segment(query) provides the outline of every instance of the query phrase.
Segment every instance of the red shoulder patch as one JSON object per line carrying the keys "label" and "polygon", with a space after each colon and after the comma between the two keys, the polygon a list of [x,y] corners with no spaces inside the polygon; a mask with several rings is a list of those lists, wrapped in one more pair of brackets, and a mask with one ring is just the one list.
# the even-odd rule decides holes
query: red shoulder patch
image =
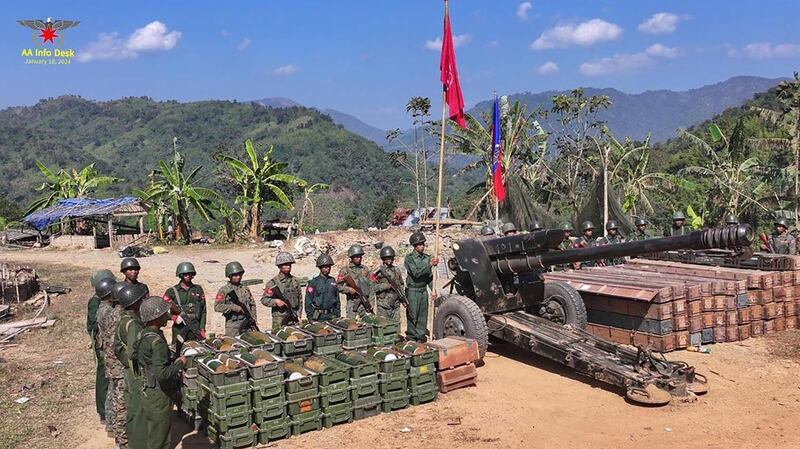
{"label": "red shoulder patch", "polygon": [[307,293],[312,294],[314,293],[314,289],[311,285],[307,286],[307,290],[306,288]]}
{"label": "red shoulder patch", "polygon": [[264,291],[265,296],[272,297],[273,295],[273,289],[271,288],[266,288]]}
{"label": "red shoulder patch", "polygon": [[223,293],[220,292],[216,294],[215,301],[219,303],[224,302],[225,296]]}
{"label": "red shoulder patch", "polygon": [[166,294],[163,295],[163,300],[166,302],[170,302],[172,301],[170,297]]}
{"label": "red shoulder patch", "polygon": [[370,280],[374,282],[378,282],[378,277],[375,273],[371,273],[370,276]]}
{"label": "red shoulder patch", "polygon": [[343,282],[345,276],[340,274],[336,277],[337,284],[339,282]]}

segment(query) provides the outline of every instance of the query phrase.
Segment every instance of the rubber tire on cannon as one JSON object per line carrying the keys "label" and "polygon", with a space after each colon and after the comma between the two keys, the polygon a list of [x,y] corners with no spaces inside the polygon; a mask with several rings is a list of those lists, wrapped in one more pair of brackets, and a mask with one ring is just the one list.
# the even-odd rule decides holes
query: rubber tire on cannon
{"label": "rubber tire on cannon", "polygon": [[532,313],[559,324],[568,324],[585,330],[587,324],[587,312],[583,301],[579,293],[571,286],[562,282],[546,282],[544,286],[544,295],[542,303],[536,308],[529,311]]}
{"label": "rubber tire on cannon", "polygon": [[450,336],[464,337],[476,340],[479,348],[481,360],[484,356],[488,346],[488,328],[482,311],[473,300],[464,296],[452,294],[439,297],[436,302],[436,313],[434,319],[433,330],[434,338],[438,339]]}

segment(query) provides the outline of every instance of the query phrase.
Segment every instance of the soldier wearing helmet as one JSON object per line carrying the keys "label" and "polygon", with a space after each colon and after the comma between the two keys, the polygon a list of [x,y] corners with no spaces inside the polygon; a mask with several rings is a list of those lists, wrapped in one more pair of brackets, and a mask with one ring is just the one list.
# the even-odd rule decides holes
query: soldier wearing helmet
{"label": "soldier wearing helmet", "polygon": [[636,218],[634,222],[635,228],[636,226],[636,231],[631,235],[629,235],[629,240],[634,241],[641,241],[646,240],[650,237],[646,234],[647,222],[642,218]]}
{"label": "soldier wearing helmet", "polygon": [[483,237],[490,237],[496,234],[492,227],[488,225],[484,225],[481,229],[479,234]]}
{"label": "soldier wearing helmet", "polygon": [[[578,238],[574,245],[577,248],[588,248],[597,246],[597,240],[593,235],[595,227],[593,223],[587,220],[581,224],[581,230],[582,234],[580,238]],[[576,268],[580,268],[581,266],[588,267],[593,267],[598,265],[598,261],[583,261],[585,262],[575,263],[572,265]]]}
{"label": "soldier wearing helmet", "polygon": [[305,306],[307,318],[316,321],[328,321],[341,317],[339,294],[342,289],[336,281],[330,274],[334,261],[330,255],[323,253],[316,260],[316,265],[319,270],[319,274],[310,280],[306,288],[305,299]]}
{"label": "soldier wearing helmet", "polygon": [[[624,243],[625,239],[619,232],[619,227],[616,220],[609,220],[606,224],[607,235],[597,239],[597,243],[600,245],[604,245]],[[625,260],[624,257],[617,258],[605,259],[605,265],[614,265],[623,264]]]}
{"label": "soldier wearing helmet", "polygon": [[141,394],[142,386],[139,369],[134,354],[142,330],[144,326],[139,316],[139,309],[143,300],[147,295],[147,288],[142,284],[126,284],[118,292],[116,296],[120,305],[124,310],[117,324],[114,336],[114,353],[123,367],[123,376],[126,388],[124,394],[127,414],[126,423],[126,435],[129,441],[129,447],[134,448],[145,447],[143,441],[137,437],[147,434],[147,426],[142,414],[143,399]]}
{"label": "soldier wearing helmet", "polygon": [[294,311],[294,316],[300,318],[302,311],[301,290],[298,279],[291,274],[292,265],[296,262],[290,253],[281,251],[276,255],[275,264],[279,270],[278,274],[267,282],[261,300],[262,304],[272,309],[272,329],[276,331],[285,324],[294,324],[289,321]]}
{"label": "soldier wearing helmet", "polygon": [[564,234],[563,242],[559,245],[559,249],[564,250],[569,249],[574,247],[573,239],[572,234],[574,230],[572,225],[569,223],[565,223],[560,227]]}
{"label": "soldier wearing helmet", "polygon": [[102,279],[95,284],[96,295],[102,298],[97,317],[99,344],[102,348],[105,365],[105,376],[108,383],[108,389],[105,403],[106,417],[106,425],[114,436],[116,444],[121,447],[127,447],[128,443],[126,429],[126,415],[127,411],[124,397],[125,393],[125,381],[123,377],[123,367],[114,353],[114,333],[123,312],[122,308],[117,302],[114,291],[118,284],[127,285],[123,283],[117,283],[113,277]]}
{"label": "soldier wearing helmet", "polygon": [[373,282],[373,290],[376,294],[377,312],[379,316],[385,317],[399,322],[400,318],[399,312],[401,300],[401,296],[405,300],[405,285],[400,268],[394,265],[395,258],[396,254],[394,249],[390,246],[384,246],[380,251],[381,265],[372,272],[371,279]]}
{"label": "soldier wearing helmet", "polygon": [[180,262],[176,268],[176,277],[180,280],[177,284],[169,288],[163,295],[163,299],[170,304],[173,323],[172,332],[172,344],[176,347],[176,352],[180,353],[184,341],[206,339],[206,308],[204,291],[202,287],[192,282],[197,272],[192,262]]}
{"label": "soldier wearing helmet", "polygon": [[367,267],[362,264],[364,250],[361,245],[355,244],[348,248],[347,254],[350,259],[348,266],[341,269],[337,276],[337,281],[340,287],[340,291],[344,292],[347,300],[346,309],[346,317],[351,318],[358,316],[362,316],[366,313],[366,309],[358,298],[358,291],[350,286],[346,284],[345,277],[350,276],[361,291],[365,298],[370,304],[374,311],[374,303],[371,290],[371,283],[369,279],[369,271]]}
{"label": "soldier wearing helmet", "polygon": [[777,218],[774,220],[775,232],[768,238],[768,244],[762,244],[762,250],[777,254],[788,254],[793,255],[797,254],[796,241],[795,237],[788,232],[788,221],[784,218]]}
{"label": "soldier wearing helmet", "polygon": [[[96,375],[95,382],[95,396],[96,410],[102,422],[106,423],[106,430],[111,431],[110,425],[106,419],[106,412],[105,407],[108,390],[108,383],[105,372],[104,354],[102,348],[97,345],[99,332],[98,319],[98,310],[101,303],[101,299],[95,291],[87,303],[87,317],[86,328],[90,338],[91,345],[95,354]],[[114,279],[114,275],[109,269],[105,269],[95,272],[90,278],[90,286],[95,289],[97,283],[103,279]]]}
{"label": "soldier wearing helmet", "polygon": [[426,239],[422,232],[417,231],[410,236],[409,241],[414,250],[404,258],[404,263],[407,275],[407,296],[408,304],[406,312],[407,320],[406,338],[421,342],[426,341],[428,333],[427,325],[428,315],[428,288],[432,291],[431,297],[435,300],[437,295],[433,280],[433,268],[438,265],[438,259],[432,257],[424,252]]}
{"label": "soldier wearing helmet", "polygon": [[502,228],[501,226],[501,231],[504,236],[514,235],[518,232],[514,224],[510,222],[507,223],[503,224]]}
{"label": "soldier wearing helmet", "polygon": [[735,227],[739,225],[739,221],[737,217],[733,214],[727,214],[725,217],[725,226],[731,227]]}
{"label": "soldier wearing helmet", "polygon": [[223,314],[226,320],[225,331],[226,336],[236,336],[253,329],[257,326],[257,312],[254,299],[248,287],[242,284],[242,278],[245,271],[241,263],[234,261],[225,265],[225,274],[229,281],[219,289],[215,298],[214,310]]}
{"label": "soldier wearing helmet", "polygon": [[692,232],[692,228],[685,224],[685,217],[682,211],[676,211],[672,217],[672,225],[664,234],[665,237],[674,236],[681,236],[686,235]]}
{"label": "soldier wearing helmet", "polygon": [[141,267],[137,259],[132,257],[127,257],[129,258],[125,258],[121,261],[120,272],[123,273],[124,279],[125,282],[131,284],[140,284],[145,286],[148,290],[149,295],[149,289],[146,284],[139,282],[138,277],[141,270]]}
{"label": "soldier wearing helmet", "polygon": [[536,232],[540,231],[544,229],[542,225],[538,222],[539,221],[534,219],[530,226],[530,232]]}
{"label": "soldier wearing helmet", "polygon": [[146,434],[138,434],[132,437],[146,443],[146,448],[159,449],[168,449],[170,445],[172,402],[171,398],[177,395],[178,376],[188,362],[185,356],[181,356],[173,361],[173,357],[161,328],[165,326],[170,318],[170,304],[164,301],[162,297],[150,296],[143,301],[139,311],[141,319],[146,327],[142,330],[136,350],[136,358],[143,380],[142,397],[147,399],[143,402],[142,410],[147,429]]}

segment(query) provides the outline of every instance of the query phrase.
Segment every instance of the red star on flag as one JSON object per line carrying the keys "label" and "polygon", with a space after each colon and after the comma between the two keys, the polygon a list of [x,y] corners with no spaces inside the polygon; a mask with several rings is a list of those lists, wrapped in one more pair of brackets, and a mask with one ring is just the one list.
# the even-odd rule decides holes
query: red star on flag
{"label": "red star on flag", "polygon": [[54,44],[54,38],[58,38],[59,37],[56,33],[52,28],[47,27],[47,28],[42,29],[42,33],[37,37],[39,37],[43,39],[43,44],[45,44],[48,40],[52,43]]}

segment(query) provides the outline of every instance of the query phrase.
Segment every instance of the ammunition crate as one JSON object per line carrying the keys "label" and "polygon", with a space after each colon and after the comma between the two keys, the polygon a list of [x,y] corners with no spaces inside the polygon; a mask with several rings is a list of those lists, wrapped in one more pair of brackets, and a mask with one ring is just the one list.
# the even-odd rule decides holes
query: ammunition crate
{"label": "ammunition crate", "polygon": [[288,393],[296,393],[301,391],[310,390],[318,390],[318,374],[314,372],[310,372],[309,375],[296,379],[291,380],[287,379],[285,380],[284,385],[285,391]]}
{"label": "ammunition crate", "polygon": [[360,398],[353,401],[353,416],[354,420],[358,420],[380,414],[383,400],[379,395],[374,395]]}
{"label": "ammunition crate", "polygon": [[370,376],[364,376],[358,379],[350,378],[351,397],[354,401],[366,396],[370,396],[378,394],[378,374],[374,374]]}
{"label": "ammunition crate", "polygon": [[259,345],[254,345],[240,338],[240,336],[235,337],[235,340],[241,343],[245,348],[252,349],[261,349],[274,354],[280,354],[281,350],[282,342],[276,337],[270,333],[266,332],[262,332],[271,340]]}
{"label": "ammunition crate", "polygon": [[445,338],[427,342],[428,346],[438,351],[438,369],[445,369],[465,364],[476,361],[480,359],[479,350],[476,340],[458,337],[447,337]]}
{"label": "ammunition crate", "polygon": [[267,399],[259,399],[258,404],[254,401],[252,408],[253,414],[253,422],[257,424],[276,419],[285,417],[286,409],[286,401],[283,395]]}
{"label": "ammunition crate", "polygon": [[215,386],[223,386],[243,383],[246,383],[248,376],[248,371],[244,366],[237,369],[222,373],[216,373],[203,362],[198,362],[198,371],[201,376]]}
{"label": "ammunition crate", "polygon": [[340,382],[326,386],[320,386],[319,388],[322,408],[327,407],[332,404],[338,404],[350,400],[350,385],[348,381]]}
{"label": "ammunition crate", "polygon": [[403,372],[389,373],[379,373],[379,392],[382,396],[386,396],[390,392],[395,392],[399,390],[403,391],[407,391],[408,387],[408,375],[404,370]]}
{"label": "ammunition crate", "polygon": [[222,336],[220,337],[214,337],[221,339],[230,341],[232,347],[227,350],[221,350],[217,349],[211,344],[214,339],[212,338],[208,338],[200,342],[209,352],[214,354],[218,354],[222,353],[227,354],[235,353],[239,351],[244,347],[246,348],[250,346],[246,343],[233,337]]}
{"label": "ammunition crate", "polygon": [[[396,373],[401,372],[405,374],[410,366],[410,358],[399,354],[395,360],[382,360],[377,357],[372,357],[377,361],[380,373]],[[381,350],[384,348],[375,348]],[[386,348],[387,350],[392,348]]]}
{"label": "ammunition crate", "polygon": [[308,329],[308,325],[303,325],[297,326],[300,330],[309,335],[313,338],[313,353],[319,355],[334,354],[340,352],[343,336],[341,330],[326,323],[324,324],[334,333],[325,335],[326,334],[315,333]]}
{"label": "ammunition crate", "polygon": [[320,408],[320,400],[318,394],[317,396],[310,398],[300,400],[296,401],[287,401],[286,405],[286,409],[289,416],[292,417],[306,413],[319,410]]}
{"label": "ammunition crate", "polygon": [[230,429],[252,425],[252,416],[250,404],[243,405],[229,408],[225,413],[218,413],[213,410],[207,409],[201,406],[200,410],[200,414],[209,427],[213,426],[219,433],[226,433]]}
{"label": "ammunition crate", "polygon": [[[304,367],[318,374],[318,383],[321,387],[342,382],[346,382],[349,378],[350,366],[339,361],[332,356],[315,356],[326,364],[326,370],[323,372],[316,372],[304,365]],[[313,355],[309,360],[315,358]]]}
{"label": "ammunition crate", "polygon": [[409,377],[418,377],[436,373],[436,365],[432,363],[431,364],[427,364],[416,366],[412,366],[408,369],[408,373]]}
{"label": "ammunition crate", "polygon": [[458,366],[437,372],[437,383],[441,392],[446,393],[453,390],[469,386],[476,385],[477,373],[475,366],[472,362],[467,364]]}
{"label": "ammunition crate", "polygon": [[408,382],[409,388],[413,394],[418,388],[432,384],[435,386],[437,385],[435,372],[430,372],[430,373],[418,376],[409,377]]}
{"label": "ammunition crate", "polygon": [[224,413],[228,408],[244,405],[250,406],[250,401],[251,397],[250,390],[250,384],[245,382],[223,386],[215,386],[202,381],[200,385],[203,391],[203,397],[201,401],[206,407],[218,413]]}
{"label": "ammunition crate", "polygon": [[284,393],[284,380],[283,375],[279,375],[266,378],[258,379],[250,379],[249,384],[249,388],[251,392],[253,405],[255,407],[260,407],[261,401],[268,400],[278,397],[285,398]]}
{"label": "ammunition crate", "polygon": [[408,390],[399,390],[397,391],[392,391],[382,395],[383,399],[382,404],[382,411],[385,413],[406,408],[410,405]]}
{"label": "ammunition crate", "polygon": [[253,379],[260,379],[284,374],[284,359],[277,357],[275,361],[268,362],[263,365],[255,365],[241,358],[240,355],[233,356],[242,363],[246,368],[250,378]]}
{"label": "ammunition crate", "polygon": [[399,340],[400,324],[398,320],[384,325],[379,325],[371,324],[372,330],[372,345],[393,345]]}
{"label": "ammunition crate", "polygon": [[322,419],[322,414],[320,410],[314,410],[314,411],[303,413],[292,417],[290,422],[292,435],[296,436],[307,432],[321,429],[322,425],[321,421]]}
{"label": "ammunition crate", "polygon": [[421,367],[427,365],[434,364],[438,362],[439,351],[428,346],[422,346],[425,348],[425,352],[418,354],[414,354],[403,349],[403,343],[398,343],[393,346],[394,349],[408,355],[410,358],[410,363],[412,367]]}
{"label": "ammunition crate", "polygon": [[241,427],[223,431],[212,425],[206,426],[206,434],[210,440],[219,445],[220,449],[232,449],[252,446],[256,441],[256,434],[250,426]]}
{"label": "ammunition crate", "polygon": [[335,359],[340,362],[349,367],[350,371],[349,377],[352,379],[357,379],[374,375],[378,373],[378,363],[372,358],[356,353],[357,354],[363,357],[364,363],[352,364],[338,357],[346,357],[349,353],[344,352]]}
{"label": "ammunition crate", "polygon": [[258,444],[264,445],[276,440],[284,438],[288,436],[290,432],[290,422],[287,418],[283,417],[281,418],[268,420],[258,425],[259,429],[258,432]]}
{"label": "ammunition crate", "polygon": [[190,426],[193,430],[198,431],[202,428],[202,418],[199,414],[197,410],[188,410],[182,407],[178,407],[178,413],[181,419]]}
{"label": "ammunition crate", "polygon": [[287,326],[297,331],[301,334],[307,337],[301,340],[291,341],[292,342],[281,340],[281,355],[286,358],[295,357],[301,357],[309,355],[313,353],[313,337],[299,328],[294,326]]}
{"label": "ammunition crate", "polygon": [[329,428],[336,424],[349,423],[353,421],[353,403],[349,401],[334,405],[324,406],[322,415],[323,419],[323,426]]}
{"label": "ammunition crate", "polygon": [[372,344],[372,328],[364,323],[358,322],[359,327],[357,329],[349,330],[343,327],[338,326],[333,323],[328,323],[332,326],[342,331],[342,345],[344,349],[351,350],[365,348]]}
{"label": "ammunition crate", "polygon": [[196,390],[198,387],[198,374],[196,369],[194,369],[192,374],[186,371],[184,371],[181,376],[182,380],[182,386],[186,388]]}
{"label": "ammunition crate", "polygon": [[302,390],[298,392],[294,393],[285,393],[287,403],[288,402],[295,402],[313,398],[319,396],[319,389],[309,389],[307,390]]}
{"label": "ammunition crate", "polygon": [[428,383],[422,385],[415,389],[411,389],[410,403],[415,406],[435,400],[438,394],[438,387],[436,383]]}

